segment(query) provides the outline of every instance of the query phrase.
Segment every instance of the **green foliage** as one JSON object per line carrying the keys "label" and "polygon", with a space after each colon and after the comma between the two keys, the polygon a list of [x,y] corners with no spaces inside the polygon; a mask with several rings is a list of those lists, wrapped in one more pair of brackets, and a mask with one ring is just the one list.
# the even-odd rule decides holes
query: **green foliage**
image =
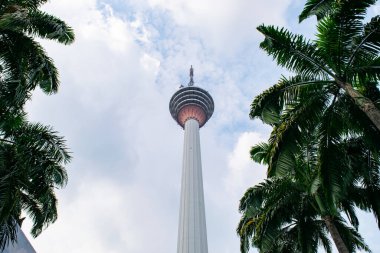
{"label": "green foliage", "polygon": [[[367,191],[373,191],[379,194],[378,188],[380,185],[378,181],[380,175],[379,168],[379,156],[369,153],[360,138],[348,138],[345,142],[331,143],[336,153],[331,153],[336,157],[331,164],[320,152],[318,136],[311,135],[308,142],[304,141],[302,151],[295,154],[293,167],[280,176],[271,177],[264,182],[247,190],[240,202],[239,210],[242,215],[237,231],[241,239],[241,252],[248,252],[251,245],[258,248],[260,252],[318,252],[318,247],[323,246],[327,252],[331,252],[331,243],[328,237],[328,229],[324,220],[326,216],[334,217],[333,221],[349,251],[354,253],[357,249],[371,252],[357,230],[359,223],[354,210],[355,206],[361,209],[377,212],[373,206],[380,204],[379,200],[370,199],[371,194],[367,194]],[[263,143],[254,147],[251,151],[251,155],[255,157],[265,157],[264,153],[267,152],[267,145]],[[330,172],[335,175],[325,175],[320,171],[324,169],[321,165],[321,160],[332,166],[334,162],[339,168],[330,167]],[[363,175],[363,171],[370,172],[372,183],[370,187],[360,182],[368,179],[367,175]],[[343,218],[342,213],[347,215],[352,226],[349,226]],[[343,154],[345,158],[335,159]],[[331,189],[337,193],[331,194]],[[337,179],[341,184],[336,185]],[[351,192],[356,192],[353,197]],[[342,166],[346,170],[340,170]],[[355,195],[360,193],[360,197]]]}
{"label": "green foliage", "polygon": [[69,27],[61,20],[53,16],[38,10],[19,10],[19,11],[10,13],[6,13],[1,17],[0,22],[0,27],[7,31],[11,31],[17,33],[24,33],[29,36],[38,37],[46,39],[56,40],[61,43],[68,44],[72,43],[74,39],[74,35],[73,30]]}
{"label": "green foliage", "polygon": [[[358,249],[370,251],[358,231],[359,221],[355,213],[356,208],[372,212],[380,229],[380,159],[380,130],[379,125],[366,107],[374,105],[370,110],[380,112],[380,92],[378,82],[380,78],[380,16],[373,17],[367,24],[364,20],[367,9],[377,1],[373,0],[356,1],[352,0],[308,0],[303,11],[299,17],[300,21],[315,15],[318,19],[316,38],[310,41],[283,28],[262,25],[257,28],[266,37],[260,45],[278,64],[294,73],[290,78],[283,77],[274,85],[255,98],[251,105],[250,117],[259,119],[273,127],[268,143],[261,143],[251,148],[251,157],[254,161],[267,165],[268,179],[261,184],[249,189],[241,200],[239,210],[243,214],[237,230],[241,240],[241,252],[248,252],[251,246],[257,247],[260,253],[268,252],[317,252],[319,246],[325,247],[326,252],[331,252],[331,244],[327,234],[330,230],[326,220],[331,219],[348,251],[353,252]],[[341,240],[337,236],[333,240]]]}
{"label": "green foliage", "polygon": [[332,12],[333,8],[331,7],[335,4],[335,0],[308,0],[302,12],[299,16],[299,22],[301,22],[307,18],[311,16],[317,16],[318,20],[319,20],[327,15]]}
{"label": "green foliage", "polygon": [[67,173],[64,166],[70,161],[71,157],[65,145],[65,141],[51,128],[37,123],[33,124],[27,122],[24,106],[35,88],[40,87],[47,95],[57,92],[59,84],[58,72],[52,60],[35,38],[54,40],[60,43],[69,44],[74,41],[74,32],[64,21],[63,21],[38,9],[47,0],[6,0],[0,2],[0,251],[10,242],[15,242],[17,228],[21,223],[21,212],[23,211],[33,220],[32,235],[36,236],[40,234],[44,228],[57,219],[57,200],[54,190],[66,185],[67,179]]}
{"label": "green foliage", "polygon": [[72,29],[63,21],[55,17],[41,11],[37,8],[46,1],[7,1],[0,6],[0,62],[2,78],[5,83],[12,82],[12,85],[14,98],[19,104],[23,104],[30,96],[30,92],[38,85],[42,90],[48,94],[57,92],[59,82],[57,70],[53,63],[39,43],[34,40],[35,37],[46,39],[55,40],[60,43],[69,44],[74,41],[74,34]]}
{"label": "green foliage", "polygon": [[307,0],[304,9],[299,16],[299,22],[301,22],[307,18],[311,16],[316,16],[319,21],[327,16],[332,16],[336,14],[343,13],[348,10],[349,11],[355,11],[358,17],[362,17],[366,14],[366,10],[372,5],[376,3],[376,0],[362,0],[358,1],[346,0],[341,1],[333,0]]}
{"label": "green foliage", "polygon": [[[308,41],[301,35],[296,35],[285,29],[262,25],[257,28],[266,38],[260,45],[279,65],[285,67],[296,74],[292,79],[301,79],[300,85],[314,85],[319,84],[330,87],[325,92],[344,90],[364,113],[368,116],[380,131],[380,123],[372,113],[367,110],[368,106],[372,106],[375,114],[380,115],[378,103],[363,96],[363,91],[370,82],[378,82],[380,75],[380,62],[379,57],[380,49],[379,16],[372,18],[370,22],[364,23],[365,10],[376,1],[316,1],[312,0],[307,2],[303,16],[318,15],[320,19],[317,25],[317,32],[315,41]],[[256,105],[264,105],[274,99],[273,95],[282,98],[286,97],[284,79],[281,79],[278,84],[263,93],[263,99],[255,100],[252,105],[251,117],[259,116],[255,110]],[[275,112],[279,110],[279,106],[273,108],[273,101],[270,106],[266,106],[261,109],[264,122],[273,123]],[[357,95],[348,92],[351,86],[356,91]],[[372,89],[379,91],[377,85]],[[293,80],[293,87],[297,84]],[[283,94],[278,96],[277,93]]]}
{"label": "green foliage", "polygon": [[[0,142],[0,204],[0,230],[7,229],[12,222],[19,219],[22,209],[33,219],[32,235],[36,236],[40,234],[43,228],[57,219],[57,211],[56,207],[57,201],[54,191],[55,188],[65,186],[67,179],[67,173],[64,166],[70,161],[71,157],[66,148],[64,140],[60,137],[49,127],[42,126],[41,124],[32,124],[24,122],[17,127],[13,127],[9,132],[2,132]],[[0,237],[0,248],[5,246],[10,235]]]}
{"label": "green foliage", "polygon": [[259,46],[275,59],[278,65],[285,67],[292,71],[294,71],[305,78],[324,78],[328,75],[333,76],[333,73],[326,67],[326,63],[319,53],[316,44],[306,40],[302,35],[295,35],[283,28],[277,28],[273,26],[266,26],[262,25],[257,28],[265,37],[264,41]]}

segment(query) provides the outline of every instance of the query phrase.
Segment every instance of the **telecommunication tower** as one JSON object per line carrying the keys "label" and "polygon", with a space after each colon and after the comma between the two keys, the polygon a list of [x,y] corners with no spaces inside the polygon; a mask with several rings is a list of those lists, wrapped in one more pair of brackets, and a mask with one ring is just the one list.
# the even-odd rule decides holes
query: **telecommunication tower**
{"label": "telecommunication tower", "polygon": [[212,98],[208,92],[201,88],[194,86],[194,71],[192,67],[190,69],[190,81],[188,86],[181,86],[179,90],[175,92],[170,101],[169,106],[170,112],[175,121],[184,129],[184,141],[181,188],[180,207],[178,236],[177,249],[177,253],[208,253],[205,212],[202,170],[199,129],[205,125],[212,115],[214,110],[214,103]]}

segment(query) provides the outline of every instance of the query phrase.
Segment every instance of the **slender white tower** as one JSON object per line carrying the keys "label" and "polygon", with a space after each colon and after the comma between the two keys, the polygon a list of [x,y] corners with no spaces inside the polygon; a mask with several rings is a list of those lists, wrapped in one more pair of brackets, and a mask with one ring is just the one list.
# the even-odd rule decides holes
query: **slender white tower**
{"label": "slender white tower", "polygon": [[181,86],[179,90],[173,95],[170,101],[169,108],[172,116],[185,131],[184,138],[184,144],[182,172],[181,192],[179,222],[177,253],[208,253],[206,225],[202,173],[201,156],[199,130],[207,121],[212,115],[214,108],[214,103],[212,98],[207,91],[194,86],[193,75],[193,69],[191,66],[190,73],[190,81],[187,87]]}

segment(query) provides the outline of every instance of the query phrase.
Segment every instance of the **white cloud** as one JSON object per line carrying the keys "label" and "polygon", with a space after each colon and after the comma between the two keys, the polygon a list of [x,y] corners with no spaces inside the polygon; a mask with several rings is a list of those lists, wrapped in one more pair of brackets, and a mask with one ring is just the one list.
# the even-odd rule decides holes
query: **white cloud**
{"label": "white cloud", "polygon": [[278,25],[284,25],[286,22],[284,16],[285,12],[292,0],[286,0],[282,1],[274,0],[265,1],[225,0],[219,1],[213,0],[205,2],[201,0],[195,0],[191,1],[183,0],[147,0],[151,8],[159,8],[170,12],[178,25],[184,26],[191,30],[193,34],[200,37],[207,47],[216,54],[232,57],[235,53],[244,49],[251,43],[258,38],[259,34],[255,29],[259,24],[268,23]]}
{"label": "white cloud", "polygon": [[264,178],[266,178],[266,170],[265,166],[257,164],[251,160],[249,151],[251,147],[261,142],[265,142],[266,140],[260,133],[254,132],[243,132],[239,137],[234,149],[230,155],[228,161],[229,173],[225,181],[226,186],[228,192],[234,196],[241,197],[244,193],[246,189],[263,181]]}

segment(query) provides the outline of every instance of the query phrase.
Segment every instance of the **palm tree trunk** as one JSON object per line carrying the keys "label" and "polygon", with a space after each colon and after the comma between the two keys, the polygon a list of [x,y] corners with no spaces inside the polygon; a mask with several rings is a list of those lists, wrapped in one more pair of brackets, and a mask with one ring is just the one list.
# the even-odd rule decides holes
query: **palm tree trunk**
{"label": "palm tree trunk", "polygon": [[349,253],[349,251],[347,247],[342,239],[338,230],[335,225],[331,216],[326,216],[322,217],[332,237],[337,248],[339,253]]}
{"label": "palm tree trunk", "polygon": [[380,132],[380,111],[374,104],[371,100],[364,96],[359,92],[354,89],[351,84],[343,82],[339,80],[336,80],[337,84],[351,97],[358,106],[368,117],[373,123]]}

